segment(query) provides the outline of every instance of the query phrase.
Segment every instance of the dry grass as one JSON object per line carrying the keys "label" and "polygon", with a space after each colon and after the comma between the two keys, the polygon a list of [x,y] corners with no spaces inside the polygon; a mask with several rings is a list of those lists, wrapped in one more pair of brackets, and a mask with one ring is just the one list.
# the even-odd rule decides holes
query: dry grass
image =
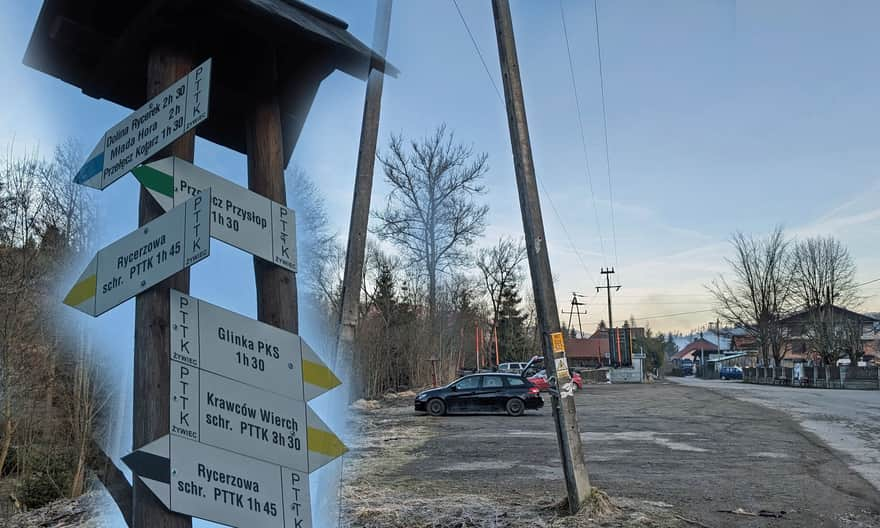
{"label": "dry grass", "polygon": [[504,503],[495,497],[448,492],[433,496],[414,493],[404,496],[386,488],[356,486],[347,490],[346,502],[353,506],[348,513],[346,526],[350,528],[598,528],[620,527],[625,528],[647,527],[666,528],[685,526],[669,507],[650,502],[621,499],[617,505],[600,491],[595,490],[590,504],[575,515],[567,515],[567,506],[559,503],[545,505]]}

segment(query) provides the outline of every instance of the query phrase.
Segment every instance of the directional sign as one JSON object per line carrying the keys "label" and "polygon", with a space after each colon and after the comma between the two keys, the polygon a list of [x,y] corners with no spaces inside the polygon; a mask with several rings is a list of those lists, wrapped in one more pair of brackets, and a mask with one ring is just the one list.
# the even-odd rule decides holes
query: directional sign
{"label": "directional sign", "polygon": [[309,401],[342,383],[309,346],[297,335],[219,307],[172,289],[171,294],[171,359],[272,392],[301,401]]}
{"label": "directional sign", "polygon": [[313,527],[310,506],[309,478],[306,473],[279,466],[175,436],[165,436],[126,456],[122,459],[168,509],[183,514],[236,527],[297,528],[309,528]]}
{"label": "directional sign", "polygon": [[207,257],[210,251],[210,230],[211,194],[208,190],[204,195],[197,196],[157,218],[101,250],[93,258],[65,298],[64,303],[93,316],[99,315],[129,299],[176,273]]}
{"label": "directional sign", "polygon": [[98,189],[104,189],[135,167],[203,121],[208,117],[210,89],[211,59],[196,67],[191,73],[174,83],[106,132],[75,177],[74,182]]}
{"label": "directional sign", "polygon": [[183,363],[171,361],[170,434],[216,447],[229,450],[300,471],[311,472],[348,451],[343,443],[305,403],[235,381]]}
{"label": "directional sign", "polygon": [[201,190],[210,187],[213,193],[212,234],[215,238],[289,270],[296,271],[295,211],[217,175],[178,158],[170,157],[134,168],[132,172],[164,209],[168,210],[196,194]]}

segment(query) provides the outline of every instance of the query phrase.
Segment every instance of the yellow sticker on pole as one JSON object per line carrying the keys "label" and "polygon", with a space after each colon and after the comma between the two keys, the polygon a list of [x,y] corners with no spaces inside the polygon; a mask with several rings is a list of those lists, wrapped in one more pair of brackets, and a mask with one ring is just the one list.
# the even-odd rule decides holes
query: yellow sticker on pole
{"label": "yellow sticker on pole", "polygon": [[554,353],[565,353],[565,346],[562,332],[550,333],[552,349]]}
{"label": "yellow sticker on pole", "polygon": [[557,375],[557,379],[562,380],[569,379],[570,375],[566,357],[555,358],[555,366]]}

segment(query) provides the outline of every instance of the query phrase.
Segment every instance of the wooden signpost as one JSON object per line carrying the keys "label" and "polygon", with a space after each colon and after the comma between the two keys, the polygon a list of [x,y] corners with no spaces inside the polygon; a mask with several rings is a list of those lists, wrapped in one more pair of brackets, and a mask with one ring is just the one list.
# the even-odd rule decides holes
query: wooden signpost
{"label": "wooden signpost", "polygon": [[[312,527],[308,474],[348,451],[342,442],[305,402],[342,383],[299,335],[213,305],[172,289],[169,298],[169,433],[126,456],[125,462],[164,506],[174,512],[235,526]],[[95,317],[209,256],[212,235],[290,273],[295,270],[295,211],[174,156],[141,166],[135,166],[206,118],[211,60],[207,61],[107,132],[77,176],[76,182],[102,189],[131,170],[165,212],[96,254],[63,302]]]}
{"label": "wooden signpost", "polygon": [[[23,63],[81,89],[85,93],[132,109],[132,113],[105,133],[74,179],[81,184],[102,190],[132,170],[141,183],[138,211],[140,229],[99,253],[68,294],[65,302],[95,316],[135,295],[133,453],[126,458],[136,475],[127,499],[121,491],[112,495],[134,528],[188,528],[191,515],[237,526],[312,527],[307,472],[337,457],[345,448],[308,407],[307,401],[341,383],[297,333],[296,242],[294,212],[286,206],[284,172],[321,82],[336,70],[366,81],[369,71],[397,74],[393,66],[347,31],[347,23],[302,2],[240,0],[224,9],[205,9],[201,3],[167,1],[125,2],[94,0],[87,9],[70,0],[43,0]],[[183,248],[194,240],[181,238],[181,257],[173,243],[193,228],[192,204],[198,199],[210,221],[199,223],[205,246],[211,236],[253,254],[259,323],[189,296],[189,266],[208,254]],[[248,156],[248,191],[193,165],[196,135]],[[169,430],[186,400],[203,421],[207,412],[239,427],[235,435],[220,425],[201,424],[196,438]],[[246,420],[228,409],[213,409],[219,393],[259,409],[259,420]],[[264,434],[258,426],[299,443],[301,454],[259,446]],[[204,391],[173,384],[172,366],[193,370]],[[253,422],[254,437],[244,438],[242,421]],[[123,490],[129,483],[117,478],[110,488]],[[192,332],[199,347],[185,341],[184,331]],[[194,310],[182,314],[181,301]]]}

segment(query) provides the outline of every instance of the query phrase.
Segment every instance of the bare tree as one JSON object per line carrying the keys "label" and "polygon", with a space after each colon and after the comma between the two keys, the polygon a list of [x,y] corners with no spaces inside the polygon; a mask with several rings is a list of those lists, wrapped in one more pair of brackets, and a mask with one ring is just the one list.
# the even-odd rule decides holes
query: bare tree
{"label": "bare tree", "polygon": [[829,236],[809,238],[795,243],[792,248],[791,269],[794,301],[805,309],[816,309],[826,305],[836,305],[842,307],[850,307],[858,302],[855,284],[855,265],[848,251],[839,240]]}
{"label": "bare tree", "polygon": [[65,241],[69,249],[75,253],[91,252],[94,239],[93,230],[97,215],[95,203],[88,195],[86,187],[74,182],[74,178],[82,164],[83,158],[81,146],[75,140],[69,140],[56,147],[51,170],[42,171],[40,184],[46,206],[45,223],[54,227]]}
{"label": "bare tree", "polygon": [[793,287],[787,259],[789,244],[781,227],[777,227],[770,235],[762,238],[749,237],[739,232],[733,235],[731,242],[735,251],[734,257],[727,260],[731,268],[732,276],[730,281],[722,275],[707,287],[716,300],[720,317],[745,329],[755,338],[765,365],[769,365],[771,355],[778,366],[785,354],[784,334],[780,321],[789,309]]}
{"label": "bare tree", "polygon": [[378,155],[391,188],[384,211],[373,213],[380,224],[374,229],[380,239],[390,241],[398,247],[410,265],[420,270],[427,282],[429,316],[432,321],[436,311],[438,286],[440,275],[449,272],[467,261],[467,246],[483,233],[488,207],[475,202],[475,197],[485,191],[480,181],[488,170],[486,153],[475,155],[472,148],[456,144],[453,132],[447,133],[445,125],[440,125],[433,134],[418,141],[405,142],[401,136],[393,134],[386,154]]}
{"label": "bare tree", "polygon": [[862,320],[853,318],[845,321],[839,331],[839,341],[841,344],[841,355],[845,354],[848,355],[852,366],[856,366],[863,357],[865,353],[864,343],[862,339],[863,335],[863,329]]}
{"label": "bare tree", "polygon": [[71,445],[74,450],[74,467],[69,490],[69,496],[74,498],[84,493],[86,481],[86,469],[95,436],[99,436],[99,420],[111,395],[101,376],[99,364],[95,358],[90,339],[84,328],[80,326],[77,355],[70,367],[72,374],[69,384],[65,387],[67,391],[66,398],[69,425],[71,437]]}
{"label": "bare tree", "polygon": [[[849,307],[859,303],[855,283],[855,265],[846,248],[834,237],[814,237],[796,243],[792,250],[791,271],[796,303],[803,309],[807,316],[804,332],[812,352],[820,356],[825,364],[834,364],[845,351],[861,349],[860,342],[853,348],[851,336],[853,332],[845,320],[839,318],[835,326],[834,307]],[[860,340],[861,332],[857,331],[856,341]]]}
{"label": "bare tree", "polygon": [[521,265],[526,257],[526,250],[523,240],[517,241],[507,237],[501,237],[494,247],[481,249],[478,253],[476,264],[482,275],[487,295],[490,301],[493,325],[497,325],[501,308],[502,296],[505,289],[519,284],[522,280]]}
{"label": "bare tree", "polygon": [[2,439],[0,443],[0,468],[5,464],[13,439],[22,423],[33,415],[29,411],[38,393],[44,364],[42,350],[38,344],[39,330],[35,313],[44,276],[39,267],[42,262],[39,256],[41,246],[39,242],[42,213],[45,205],[37,185],[43,173],[51,167],[34,152],[19,156],[14,155],[11,146],[0,170],[0,318],[0,412],[2,427]]}
{"label": "bare tree", "polygon": [[305,287],[319,303],[324,304],[330,313],[339,309],[342,274],[344,266],[344,249],[338,239],[337,233],[332,230],[328,218],[326,202],[321,192],[309,176],[301,168],[293,167],[286,172],[287,188],[292,190],[290,207],[296,211],[297,233],[297,257],[299,272]]}

